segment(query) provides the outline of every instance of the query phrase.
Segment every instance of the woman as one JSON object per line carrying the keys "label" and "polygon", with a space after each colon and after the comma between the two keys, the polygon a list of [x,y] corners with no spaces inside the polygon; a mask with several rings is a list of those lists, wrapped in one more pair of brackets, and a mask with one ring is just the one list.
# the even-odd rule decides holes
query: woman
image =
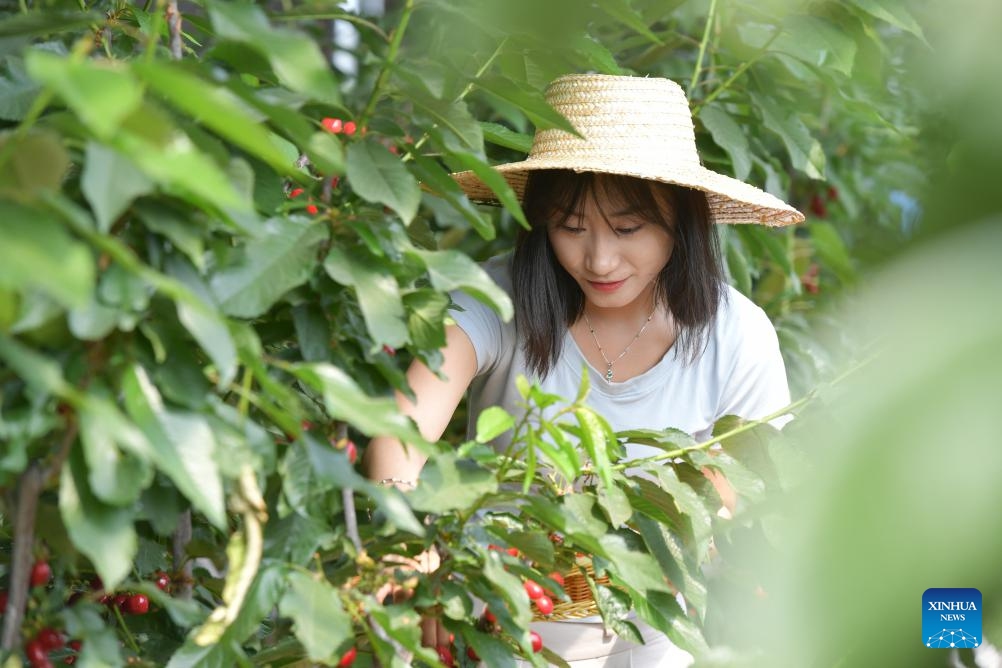
{"label": "woman", "polygon": [[[463,394],[469,390],[470,426],[485,407],[499,405],[517,414],[519,397],[513,381],[520,373],[535,379],[548,392],[574,397],[585,361],[592,379],[588,403],[608,419],[614,429],[676,427],[702,438],[724,414],[758,419],[789,404],[788,384],[774,329],[763,311],[723,281],[714,223],[792,224],[804,220],[800,213],[759,189],[703,168],[699,163],[688,104],[680,87],[669,79],[573,75],[557,79],[547,91],[547,101],[573,124],[580,137],[558,130],[538,131],[527,160],[497,167],[521,197],[531,229],[520,233],[514,253],[487,262],[487,271],[513,298],[516,320],[504,324],[493,310],[462,293],[452,295],[458,305],[443,353],[442,380],[418,362],[407,371],[416,402],[398,395],[398,403],[430,441],[440,438]],[[576,666],[685,666],[692,658],[651,629],[640,624],[647,644],[640,647],[608,635],[595,619],[535,624],[546,646]],[[370,478],[406,489],[414,486],[424,462],[422,456],[390,438],[373,439],[365,456]],[[493,195],[471,172],[453,175],[473,201],[494,202]],[[629,457],[645,456],[646,446],[630,445]],[[426,644],[436,644],[437,629],[426,629]]]}

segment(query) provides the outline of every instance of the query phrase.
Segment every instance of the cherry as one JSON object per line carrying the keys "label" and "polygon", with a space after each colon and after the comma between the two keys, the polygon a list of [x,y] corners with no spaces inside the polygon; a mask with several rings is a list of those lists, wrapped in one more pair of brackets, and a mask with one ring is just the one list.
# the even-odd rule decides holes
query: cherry
{"label": "cherry", "polygon": [[305,208],[306,212],[311,215],[317,215],[319,211],[318,207],[314,204],[308,204]]}
{"label": "cherry", "polygon": [[834,201],[838,199],[838,189],[834,186],[829,186],[827,190],[827,199],[830,201]]}
{"label": "cherry", "polygon": [[485,620],[491,624],[497,623],[497,618],[489,609],[485,608],[482,615]]}
{"label": "cherry", "polygon": [[542,650],[543,644],[541,636],[535,631],[530,631],[531,645],[534,653],[538,653]]}
{"label": "cherry", "polygon": [[356,658],[357,654],[357,650],[355,647],[351,647],[344,655],[342,655],[338,664],[339,668],[346,668],[352,665]]}
{"label": "cherry", "polygon": [[331,178],[330,185],[331,183],[331,188],[334,189],[338,188],[340,181],[340,177],[338,176],[334,176]]}
{"label": "cherry", "polygon": [[[79,640],[73,640],[69,642],[69,646],[74,652],[79,653],[82,647],[82,642]],[[64,658],[64,663],[68,665],[74,665],[77,659],[77,654],[70,654]]]}
{"label": "cherry", "polygon": [[441,662],[446,666],[452,668],[455,664],[449,645],[441,644],[436,648]]}
{"label": "cherry", "polygon": [[508,555],[512,556],[517,558],[519,555],[519,551],[517,548],[513,547],[509,547],[506,551]]}
{"label": "cherry", "polygon": [[354,134],[356,130],[356,123],[352,121],[349,121],[343,124],[343,130],[345,134],[350,136]]}
{"label": "cherry", "polygon": [[154,574],[153,581],[157,588],[163,591],[167,591],[171,583],[170,577],[163,571],[156,571]]}
{"label": "cherry", "polygon": [[142,594],[133,594],[126,599],[125,606],[125,611],[130,614],[137,615],[141,615],[146,614],[149,610],[149,601],[148,597]]}
{"label": "cherry", "polygon": [[303,187],[298,187],[289,192],[288,196],[290,199],[295,198],[301,195],[305,192]]}
{"label": "cherry", "polygon": [[542,586],[536,582],[531,580],[527,580],[523,583],[526,592],[530,600],[536,600],[543,596],[544,592]]}
{"label": "cherry", "polygon": [[554,606],[552,599],[544,594],[535,600],[535,604],[540,613],[544,615],[549,615],[553,612]]}
{"label": "cherry", "polygon": [[35,639],[42,644],[45,649],[50,651],[60,648],[64,645],[64,641],[60,633],[51,627],[46,627],[39,631]]}
{"label": "cherry", "polygon": [[473,661],[480,661],[479,657],[475,651],[472,646],[467,646],[467,656]]}
{"label": "cherry", "polygon": [[31,665],[37,667],[47,664],[51,665],[48,658],[48,652],[42,642],[36,638],[25,645],[25,653],[28,660]]}
{"label": "cherry", "polygon": [[811,199],[810,206],[812,213],[821,218],[827,217],[827,208],[825,203],[819,194],[814,194]]}
{"label": "cherry", "polygon": [[387,355],[394,356],[396,355],[396,350],[390,346],[385,344],[384,344],[382,348],[383,352],[385,352]]}
{"label": "cherry", "polygon": [[111,604],[115,607],[124,612],[126,611],[126,607],[129,596],[126,594],[115,594],[111,600]]}
{"label": "cherry", "polygon": [[44,586],[50,581],[52,574],[51,567],[45,560],[34,562],[30,576],[30,585],[33,587]]}
{"label": "cherry", "polygon": [[341,133],[345,126],[340,118],[333,118],[327,117],[322,119],[321,123],[324,128],[333,134],[337,134]]}

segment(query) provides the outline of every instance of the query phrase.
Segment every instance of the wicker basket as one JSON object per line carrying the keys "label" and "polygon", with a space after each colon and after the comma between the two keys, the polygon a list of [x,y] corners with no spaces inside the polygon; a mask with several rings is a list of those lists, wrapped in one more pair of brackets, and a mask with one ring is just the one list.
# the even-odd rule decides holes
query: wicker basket
{"label": "wicker basket", "polygon": [[596,578],[591,558],[583,555],[578,555],[574,566],[562,573],[564,580],[563,588],[569,598],[565,601],[554,601],[554,609],[550,615],[543,615],[535,611],[532,621],[560,621],[570,619],[578,619],[599,614],[597,606],[589,588],[585,573],[598,584],[608,585],[610,582],[608,577],[604,575]]}

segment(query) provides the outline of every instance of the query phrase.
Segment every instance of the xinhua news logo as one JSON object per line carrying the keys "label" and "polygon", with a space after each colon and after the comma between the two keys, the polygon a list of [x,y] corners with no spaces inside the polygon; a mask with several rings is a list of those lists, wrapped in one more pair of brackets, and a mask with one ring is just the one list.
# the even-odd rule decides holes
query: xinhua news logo
{"label": "xinhua news logo", "polygon": [[982,593],[976,588],[930,588],[925,591],[922,598],[922,622],[923,644],[929,648],[976,648],[982,643]]}

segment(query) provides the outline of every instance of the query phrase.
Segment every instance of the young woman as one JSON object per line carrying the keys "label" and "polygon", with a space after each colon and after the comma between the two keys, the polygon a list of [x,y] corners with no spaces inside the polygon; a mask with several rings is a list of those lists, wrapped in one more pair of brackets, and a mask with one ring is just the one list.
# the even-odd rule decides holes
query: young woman
{"label": "young woman", "polygon": [[[416,402],[398,396],[399,405],[429,440],[439,439],[464,393],[469,392],[470,426],[485,407],[499,405],[516,414],[519,409],[514,380],[521,373],[539,382],[547,392],[575,396],[583,363],[591,376],[589,403],[617,429],[675,427],[704,438],[720,416],[737,415],[754,420],[789,404],[789,391],[775,331],[762,310],[724,282],[714,226],[721,223],[791,224],[804,220],[800,213],[759,189],[703,168],[697,155],[689,106],[680,87],[669,79],[573,75],[556,80],[547,91],[547,101],[573,124],[580,137],[557,130],[538,131],[528,159],[497,167],[521,197],[531,229],[520,232],[514,252],[485,263],[489,275],[513,297],[515,321],[503,323],[494,311],[462,293],[452,295],[458,305],[443,353],[442,380],[418,362],[407,371]],[[641,647],[607,634],[599,620],[591,619],[533,624],[547,646],[575,666],[686,666],[692,659],[657,632],[640,624],[646,643]],[[370,478],[406,489],[415,485],[424,461],[418,453],[389,438],[372,440],[365,461]],[[474,201],[493,202],[493,194],[470,172],[453,176]],[[645,446],[630,445],[629,458],[645,456]],[[425,641],[436,645],[438,629],[428,626]]]}

